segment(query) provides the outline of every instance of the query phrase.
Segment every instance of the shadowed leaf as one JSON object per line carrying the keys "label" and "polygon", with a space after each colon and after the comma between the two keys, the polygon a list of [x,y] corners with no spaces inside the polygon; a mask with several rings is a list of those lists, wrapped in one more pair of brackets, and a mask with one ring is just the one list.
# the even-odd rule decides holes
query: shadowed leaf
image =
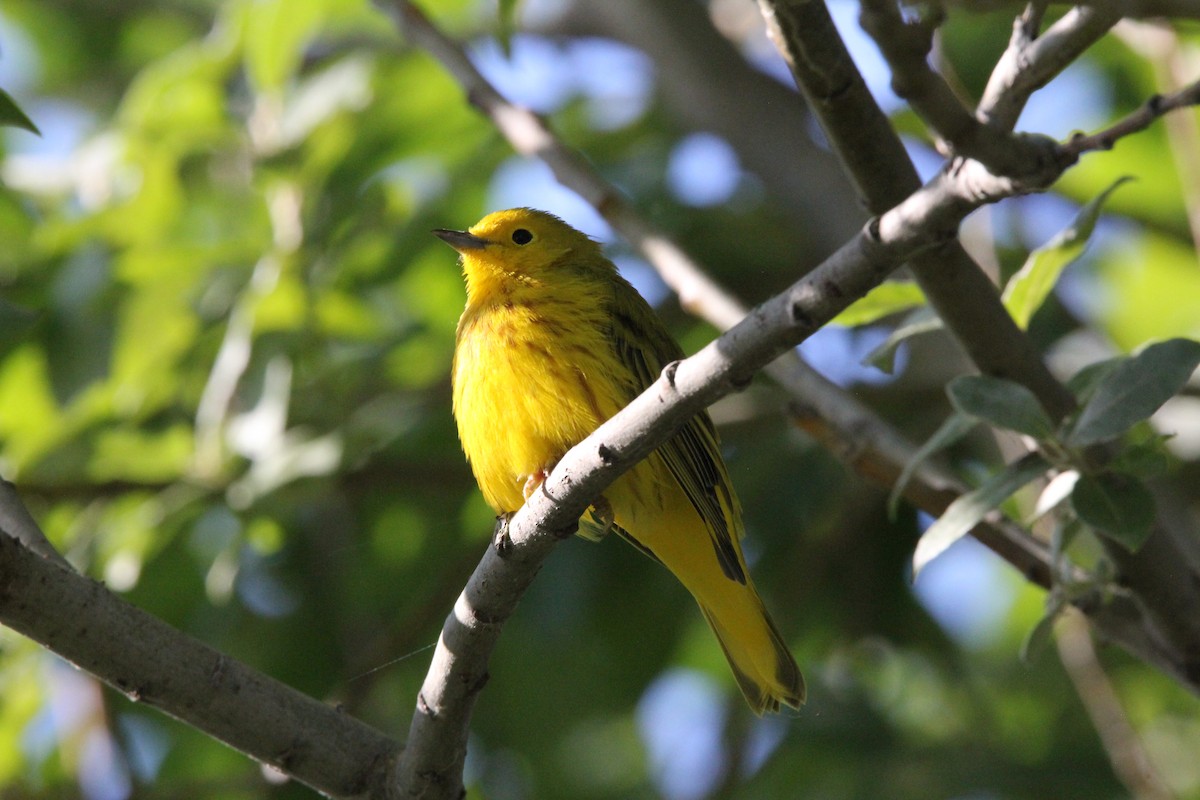
{"label": "shadowed leaf", "polygon": [[1039,439],[1047,437],[1053,429],[1052,423],[1036,398],[1029,389],[1017,383],[989,376],[973,375],[956,377],[947,387],[947,393],[952,403],[960,412],[988,422],[998,427],[1017,431]]}
{"label": "shadowed leaf", "polygon": [[1150,533],[1155,514],[1154,497],[1141,482],[1131,476],[1120,473],[1109,472],[1094,476],[1083,476],[1077,481],[1071,496],[1072,507],[1079,518],[1105,536],[1134,553],[1142,545]]}
{"label": "shadowed leaf", "polygon": [[1111,370],[1100,380],[1069,434],[1068,441],[1075,446],[1084,446],[1116,437],[1138,422],[1149,417],[1168,399],[1180,390],[1200,362],[1200,343],[1185,339],[1172,339],[1148,347]]}
{"label": "shadowed leaf", "polygon": [[0,126],[7,126],[21,128],[40,136],[41,132],[28,116],[21,109],[10,95],[0,88]]}

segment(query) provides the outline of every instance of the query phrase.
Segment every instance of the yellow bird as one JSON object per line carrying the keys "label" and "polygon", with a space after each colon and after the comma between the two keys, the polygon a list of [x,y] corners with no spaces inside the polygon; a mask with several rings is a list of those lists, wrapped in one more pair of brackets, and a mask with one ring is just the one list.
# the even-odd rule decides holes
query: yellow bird
{"label": "yellow bird", "polygon": [[[597,243],[549,213],[521,208],[491,213],[467,231],[438,229],[433,232],[460,253],[468,300],[458,325],[453,372],[453,406],[461,443],[486,502],[500,515],[516,512],[565,453],[654,382],[664,366],[684,355],[647,303],[603,255]],[[742,513],[719,450],[717,433],[709,416],[702,412],[645,460],[614,482],[581,522],[580,534],[595,539],[612,529],[666,567],[691,591],[723,648],[740,688],[754,712],[778,711],[781,704],[796,708],[805,701],[805,687],[801,672],[753,586],[741,549]]]}

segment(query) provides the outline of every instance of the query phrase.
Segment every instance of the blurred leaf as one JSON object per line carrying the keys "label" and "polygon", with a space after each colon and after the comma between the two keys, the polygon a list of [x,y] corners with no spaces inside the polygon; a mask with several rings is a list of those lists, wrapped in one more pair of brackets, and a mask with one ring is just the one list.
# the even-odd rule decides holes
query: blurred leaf
{"label": "blurred leaf", "polygon": [[498,36],[500,44],[506,58],[511,58],[511,41],[516,28],[516,21],[517,13],[521,0],[498,0]]}
{"label": "blurred leaf", "polygon": [[1007,282],[1001,299],[1019,328],[1025,329],[1035,313],[1053,289],[1063,270],[1082,254],[1093,232],[1105,201],[1120,186],[1133,178],[1124,175],[1082,208],[1068,227],[1061,231],[1046,244],[1032,252],[1022,268]]}
{"label": "blurred leaf", "polygon": [[1066,470],[1054,476],[1047,484],[1040,494],[1035,504],[1034,519],[1039,519],[1057,507],[1060,503],[1069,498],[1071,492],[1080,475],[1077,470]]}
{"label": "blurred leaf", "polygon": [[167,483],[180,477],[185,473],[192,455],[194,440],[190,425],[176,425],[160,432],[154,432],[132,428],[108,428],[96,436],[94,454],[88,468],[89,477],[99,482],[121,480],[148,483]]}
{"label": "blurred leaf", "polygon": [[245,13],[244,44],[249,75],[259,89],[268,91],[279,90],[298,68],[304,55],[307,43],[325,16],[327,3],[323,0],[307,0],[301,4],[284,0],[258,0],[244,5]]}
{"label": "blurred leaf", "polygon": [[0,347],[8,347],[23,338],[38,318],[38,312],[14,303],[0,297]]}
{"label": "blurred leaf", "polygon": [[953,405],[960,412],[988,422],[998,427],[1023,433],[1038,439],[1043,439],[1049,436],[1053,429],[1053,425],[1033,393],[1023,385],[1011,381],[984,375],[958,376],[947,385],[947,393]]}
{"label": "blurred leaf", "polygon": [[[1153,126],[1137,136],[1125,136],[1121,142],[1122,154],[1120,158],[1082,159],[1078,165],[1066,171],[1055,185],[1056,191],[1082,204],[1096,197],[1133,170],[1138,178],[1107,202],[1108,213],[1123,215],[1146,224],[1152,229],[1177,231],[1183,235],[1187,228],[1187,211],[1182,198],[1181,173],[1170,154],[1171,149],[1163,128]],[[1143,98],[1156,90],[1147,86]]]}
{"label": "blurred leaf", "polygon": [[21,128],[40,136],[41,132],[16,103],[14,99],[4,90],[0,88],[0,126],[7,126]]}
{"label": "blurred leaf", "polygon": [[1118,365],[1099,382],[1087,404],[1082,409],[1068,436],[1069,443],[1075,446],[1084,446],[1118,436],[1137,422],[1147,418],[1180,390],[1200,363],[1200,343],[1185,339],[1174,339],[1152,345]]}
{"label": "blurred leaf", "polygon": [[1076,484],[1071,496],[1072,508],[1080,519],[1108,538],[1119,543],[1131,552],[1136,552],[1150,534],[1155,516],[1155,503],[1150,491],[1138,480],[1131,476],[1115,472],[1106,472],[1093,476],[1082,476]]}
{"label": "blurred leaf", "polygon": [[[1129,351],[1148,341],[1180,337],[1200,339],[1200,314],[1196,313],[1195,297],[1200,297],[1200,267],[1195,246],[1191,241],[1166,236],[1154,229],[1136,234],[1130,231],[1105,254],[1098,254],[1095,276],[1108,302],[1090,301],[1088,310],[1095,326],[1121,349]],[[1141,186],[1149,181],[1142,180],[1130,186]],[[1121,192],[1116,197],[1124,197],[1127,192]]]}
{"label": "blurred leaf", "polygon": [[1041,657],[1052,640],[1054,627],[1058,617],[1063,608],[1063,602],[1059,600],[1048,601],[1048,606],[1045,614],[1029,632],[1021,645],[1019,656],[1023,663],[1032,664]]}
{"label": "blurred leaf", "polygon": [[918,542],[913,557],[913,580],[928,563],[965,535],[989,513],[1025,485],[1045,473],[1050,465],[1037,453],[1030,453],[990,477],[978,488],[960,497],[951,504],[937,521],[927,529]]}
{"label": "blurred leaf", "polygon": [[1067,381],[1067,387],[1074,395],[1081,406],[1087,404],[1097,388],[1108,375],[1125,361],[1126,357],[1122,356],[1096,362],[1081,369]]}
{"label": "blurred leaf", "polygon": [[48,364],[44,350],[31,343],[20,346],[0,361],[0,409],[5,409],[5,413],[0,413],[0,440],[3,444],[5,459],[17,473],[45,454],[47,450],[69,433],[52,391]]}
{"label": "blurred leaf", "polygon": [[943,323],[931,307],[923,307],[912,312],[889,336],[886,340],[864,357],[862,364],[873,366],[889,374],[893,372],[896,349],[907,339],[918,335],[942,329]]}
{"label": "blurred leaf", "polygon": [[934,454],[957,443],[979,423],[975,418],[956,412],[947,417],[931,437],[920,446],[906,465],[889,493],[888,506],[889,518],[895,519],[899,503],[904,491],[916,470]]}
{"label": "blurred leaf", "polygon": [[1166,444],[1173,436],[1154,433],[1152,427],[1148,426],[1135,430],[1135,435],[1145,429],[1147,433],[1143,440],[1126,443],[1109,466],[1115,471],[1128,474],[1141,479],[1151,479],[1163,476],[1169,471],[1173,462],[1173,457]]}
{"label": "blurred leaf", "polygon": [[869,324],[892,314],[926,304],[926,298],[918,285],[913,282],[890,281],[881,284],[837,315],[830,324],[852,327]]}

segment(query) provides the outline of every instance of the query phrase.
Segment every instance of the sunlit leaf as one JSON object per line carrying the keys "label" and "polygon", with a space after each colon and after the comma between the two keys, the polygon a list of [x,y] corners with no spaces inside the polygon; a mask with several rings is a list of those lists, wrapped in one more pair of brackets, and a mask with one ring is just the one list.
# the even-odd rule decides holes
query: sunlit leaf
{"label": "sunlit leaf", "polygon": [[895,313],[923,305],[927,300],[917,283],[892,281],[881,284],[845,309],[832,320],[831,324],[852,327],[869,324]]}
{"label": "sunlit leaf", "polygon": [[[1098,254],[1095,276],[1109,302],[1090,302],[1090,314],[1098,330],[1124,351],[1134,350],[1144,342],[1179,337],[1200,339],[1200,315],[1196,311],[1195,298],[1200,297],[1200,272],[1195,245],[1188,240],[1151,229],[1134,235],[1132,231],[1104,255]],[[1149,183],[1148,179],[1131,184],[1131,189]],[[1167,194],[1166,190],[1158,186],[1156,193]],[[1123,199],[1127,193],[1123,191],[1115,196]],[[1180,218],[1187,218],[1181,211]]]}
{"label": "sunlit leaf", "polygon": [[250,76],[261,89],[272,90],[280,88],[297,70],[305,51],[304,46],[324,17],[327,3],[320,0],[309,0],[299,3],[282,0],[260,0],[247,5],[245,29],[245,44],[247,65]]}
{"label": "sunlit leaf", "polygon": [[1065,470],[1057,475],[1048,482],[1035,503],[1034,519],[1040,518],[1051,511],[1068,498],[1075,484],[1079,477],[1079,473],[1075,470]]}
{"label": "sunlit leaf", "polygon": [[1068,227],[1061,231],[1045,245],[1032,252],[1020,270],[1007,282],[1002,297],[1004,304],[1019,327],[1025,329],[1032,317],[1052,291],[1063,270],[1082,254],[1093,232],[1104,203],[1114,190],[1132,178],[1123,176],[1083,207]]}

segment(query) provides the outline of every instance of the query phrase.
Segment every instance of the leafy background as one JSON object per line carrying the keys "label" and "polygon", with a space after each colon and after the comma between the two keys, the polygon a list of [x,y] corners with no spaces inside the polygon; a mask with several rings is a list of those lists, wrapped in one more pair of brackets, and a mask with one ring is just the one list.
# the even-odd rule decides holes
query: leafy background
{"label": "leafy background", "polygon": [[[685,314],[648,267],[538,163],[516,157],[435,62],[403,42],[388,19],[362,0],[184,0],[117,4],[71,0],[8,0],[0,11],[0,81],[43,132],[5,129],[0,141],[0,473],[15,483],[55,544],[81,569],[155,615],[264,671],[402,738],[440,624],[488,539],[492,522],[456,445],[447,378],[462,290],[452,254],[428,229],[467,226],[488,210],[517,204],[549,208],[600,239],[691,351],[716,333]],[[712,638],[686,592],[652,563],[618,541],[562,544],[505,630],[474,719],[467,779],[474,797],[1104,798],[1126,796],[1053,649],[1026,665],[1017,650],[1042,613],[1044,596],[972,541],[961,541],[910,585],[907,563],[924,520],[908,508],[889,521],[884,490],[864,484],[790,423],[784,398],[763,380],[713,408],[746,512],[753,572],[810,679],[810,703],[798,715],[755,720],[746,710]],[[646,49],[631,32],[552,3],[530,3],[506,57],[493,4],[451,0],[427,6],[509,96],[549,115],[560,133],[749,303],[787,285],[862,221],[847,187],[816,180],[795,194],[735,143],[761,120],[696,105],[679,51]],[[1087,250],[1031,322],[1031,334],[1060,373],[1166,336],[1200,337],[1200,277],[1177,155],[1162,124],[1073,169],[1054,193],[989,208],[967,223],[967,245],[1000,275],[1008,275],[1120,175],[1136,178],[1113,193]],[[311,797],[188,727],[133,704],[9,631],[0,630],[0,793],[5,797]],[[951,413],[943,385],[967,366],[943,333],[906,343],[892,376],[858,362],[890,326],[825,330],[802,348],[815,363],[919,441]],[[1040,95],[1020,126],[1061,136],[1103,124],[1162,88],[1133,36],[1109,37]],[[1178,796],[1200,797],[1196,701],[1168,679],[1116,650],[1101,657],[1156,769]],[[674,4],[681,26],[715,23],[742,70],[778,91],[785,72],[764,40],[753,3]],[[966,92],[977,94],[1011,27],[1011,12],[950,15],[942,52]],[[1176,435],[1163,493],[1197,497],[1200,401],[1188,390],[1155,418]],[[856,29],[853,4],[833,3],[834,16],[925,170],[939,163],[908,114],[888,93],[878,57]],[[954,452],[963,471],[977,475],[1000,462],[997,444],[979,435]],[[785,164],[798,149],[823,157],[810,129],[778,130],[770,157]],[[1182,35],[1182,54],[1194,56],[1195,32]]]}

